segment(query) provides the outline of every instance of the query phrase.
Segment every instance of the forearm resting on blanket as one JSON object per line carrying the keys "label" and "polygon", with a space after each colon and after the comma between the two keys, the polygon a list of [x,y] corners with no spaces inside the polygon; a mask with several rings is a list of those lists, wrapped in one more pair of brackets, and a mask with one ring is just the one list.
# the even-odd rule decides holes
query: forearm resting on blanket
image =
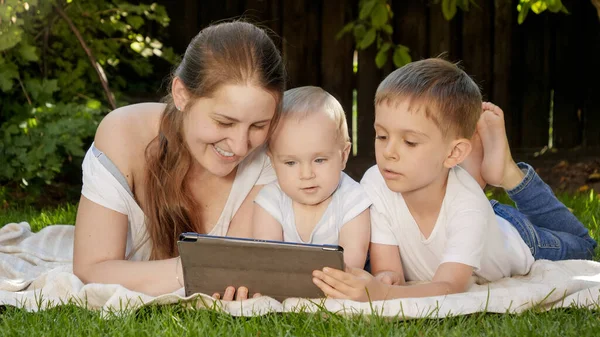
{"label": "forearm resting on blanket", "polygon": [[[177,279],[176,270],[179,274],[179,280],[183,281],[181,273],[181,266],[178,258],[170,258],[172,259],[153,261],[140,261],[110,260],[87,265],[74,265],[74,273],[85,283],[119,284],[131,290],[154,296],[173,292],[181,287]],[[179,267],[177,271],[175,267]]]}

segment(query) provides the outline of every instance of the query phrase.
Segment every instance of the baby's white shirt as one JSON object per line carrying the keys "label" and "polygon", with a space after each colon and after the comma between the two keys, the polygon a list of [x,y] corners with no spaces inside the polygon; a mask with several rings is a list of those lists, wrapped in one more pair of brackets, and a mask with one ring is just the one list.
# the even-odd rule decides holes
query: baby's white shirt
{"label": "baby's white shirt", "polygon": [[342,171],[339,184],[337,188],[331,197],[330,203],[319,221],[315,226],[308,241],[303,241],[296,227],[292,199],[282,191],[278,183],[274,182],[263,187],[255,199],[255,202],[271,215],[282,227],[284,241],[288,242],[337,245],[339,240],[339,235],[341,230],[344,225],[369,208],[371,202],[364,191],[361,185],[343,172]]}

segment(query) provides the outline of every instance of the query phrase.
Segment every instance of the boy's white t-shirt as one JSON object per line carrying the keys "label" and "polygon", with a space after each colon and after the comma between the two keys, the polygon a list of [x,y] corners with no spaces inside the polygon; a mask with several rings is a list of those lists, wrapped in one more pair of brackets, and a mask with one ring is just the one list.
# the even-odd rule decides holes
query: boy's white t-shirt
{"label": "boy's white t-shirt", "polygon": [[476,275],[488,281],[493,281],[514,275],[524,275],[528,273],[534,261],[531,251],[522,239],[518,232],[508,221],[496,216],[486,196],[476,181],[463,169],[457,166],[449,171],[446,192],[436,224],[430,236],[426,240],[409,210],[401,194],[392,191],[387,187],[378,167],[374,166],[366,172],[361,182],[367,194],[373,203],[371,207],[371,242],[379,244],[398,245],[406,281],[431,281],[438,267],[444,262],[455,262],[472,266]]}
{"label": "boy's white t-shirt", "polygon": [[261,189],[254,201],[264,209],[281,224],[283,232],[283,241],[288,242],[337,245],[339,240],[339,235],[341,230],[344,225],[369,208],[371,202],[364,191],[361,185],[346,174],[342,172],[341,175],[339,185],[331,197],[332,198],[327,208],[319,221],[315,226],[308,241],[303,241],[296,228],[292,199],[283,192],[277,182],[270,183]]}

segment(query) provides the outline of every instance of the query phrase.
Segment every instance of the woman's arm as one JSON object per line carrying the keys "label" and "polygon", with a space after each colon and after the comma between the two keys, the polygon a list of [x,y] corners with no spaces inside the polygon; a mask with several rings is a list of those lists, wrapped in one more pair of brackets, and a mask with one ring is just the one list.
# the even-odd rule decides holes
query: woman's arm
{"label": "woman's arm", "polygon": [[76,221],[73,263],[73,272],[85,283],[119,284],[129,289],[154,296],[174,291],[182,287],[183,277],[180,264],[177,258],[157,261],[125,261],[125,254],[127,231],[127,216],[99,205],[82,196],[80,200]]}
{"label": "woman's arm", "polygon": [[[125,260],[128,220],[127,216],[98,204],[82,196],[78,207],[75,230],[73,261],[73,272],[85,283],[120,284],[132,290],[154,295],[171,292],[181,287],[183,279],[178,259],[137,262]],[[152,138],[152,125],[157,125],[156,120],[164,106],[159,104],[144,104],[124,107],[116,110],[105,117],[98,128],[95,139],[95,146],[108,156],[126,178],[130,186],[133,186],[133,167],[140,164],[136,162],[142,160],[145,147]],[[176,266],[179,268],[176,275]]]}

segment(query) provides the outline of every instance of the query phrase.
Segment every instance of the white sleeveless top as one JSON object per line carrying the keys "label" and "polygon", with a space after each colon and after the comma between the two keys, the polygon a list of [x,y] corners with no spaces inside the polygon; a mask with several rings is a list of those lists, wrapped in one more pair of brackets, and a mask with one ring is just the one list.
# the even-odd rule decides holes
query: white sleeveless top
{"label": "white sleeveless top", "polygon": [[[148,260],[151,252],[151,245],[145,223],[145,215],[135,199],[125,178],[112,161],[92,144],[85,157],[82,165],[83,177],[82,195],[93,202],[112,210],[127,215],[128,221],[126,256],[131,260]],[[226,236],[230,222],[249,193],[255,185],[264,185],[276,180],[275,173],[271,166],[270,161],[263,148],[254,151],[239,164],[231,190],[222,212],[217,222],[209,234]],[[133,256],[129,255],[133,249]]]}

